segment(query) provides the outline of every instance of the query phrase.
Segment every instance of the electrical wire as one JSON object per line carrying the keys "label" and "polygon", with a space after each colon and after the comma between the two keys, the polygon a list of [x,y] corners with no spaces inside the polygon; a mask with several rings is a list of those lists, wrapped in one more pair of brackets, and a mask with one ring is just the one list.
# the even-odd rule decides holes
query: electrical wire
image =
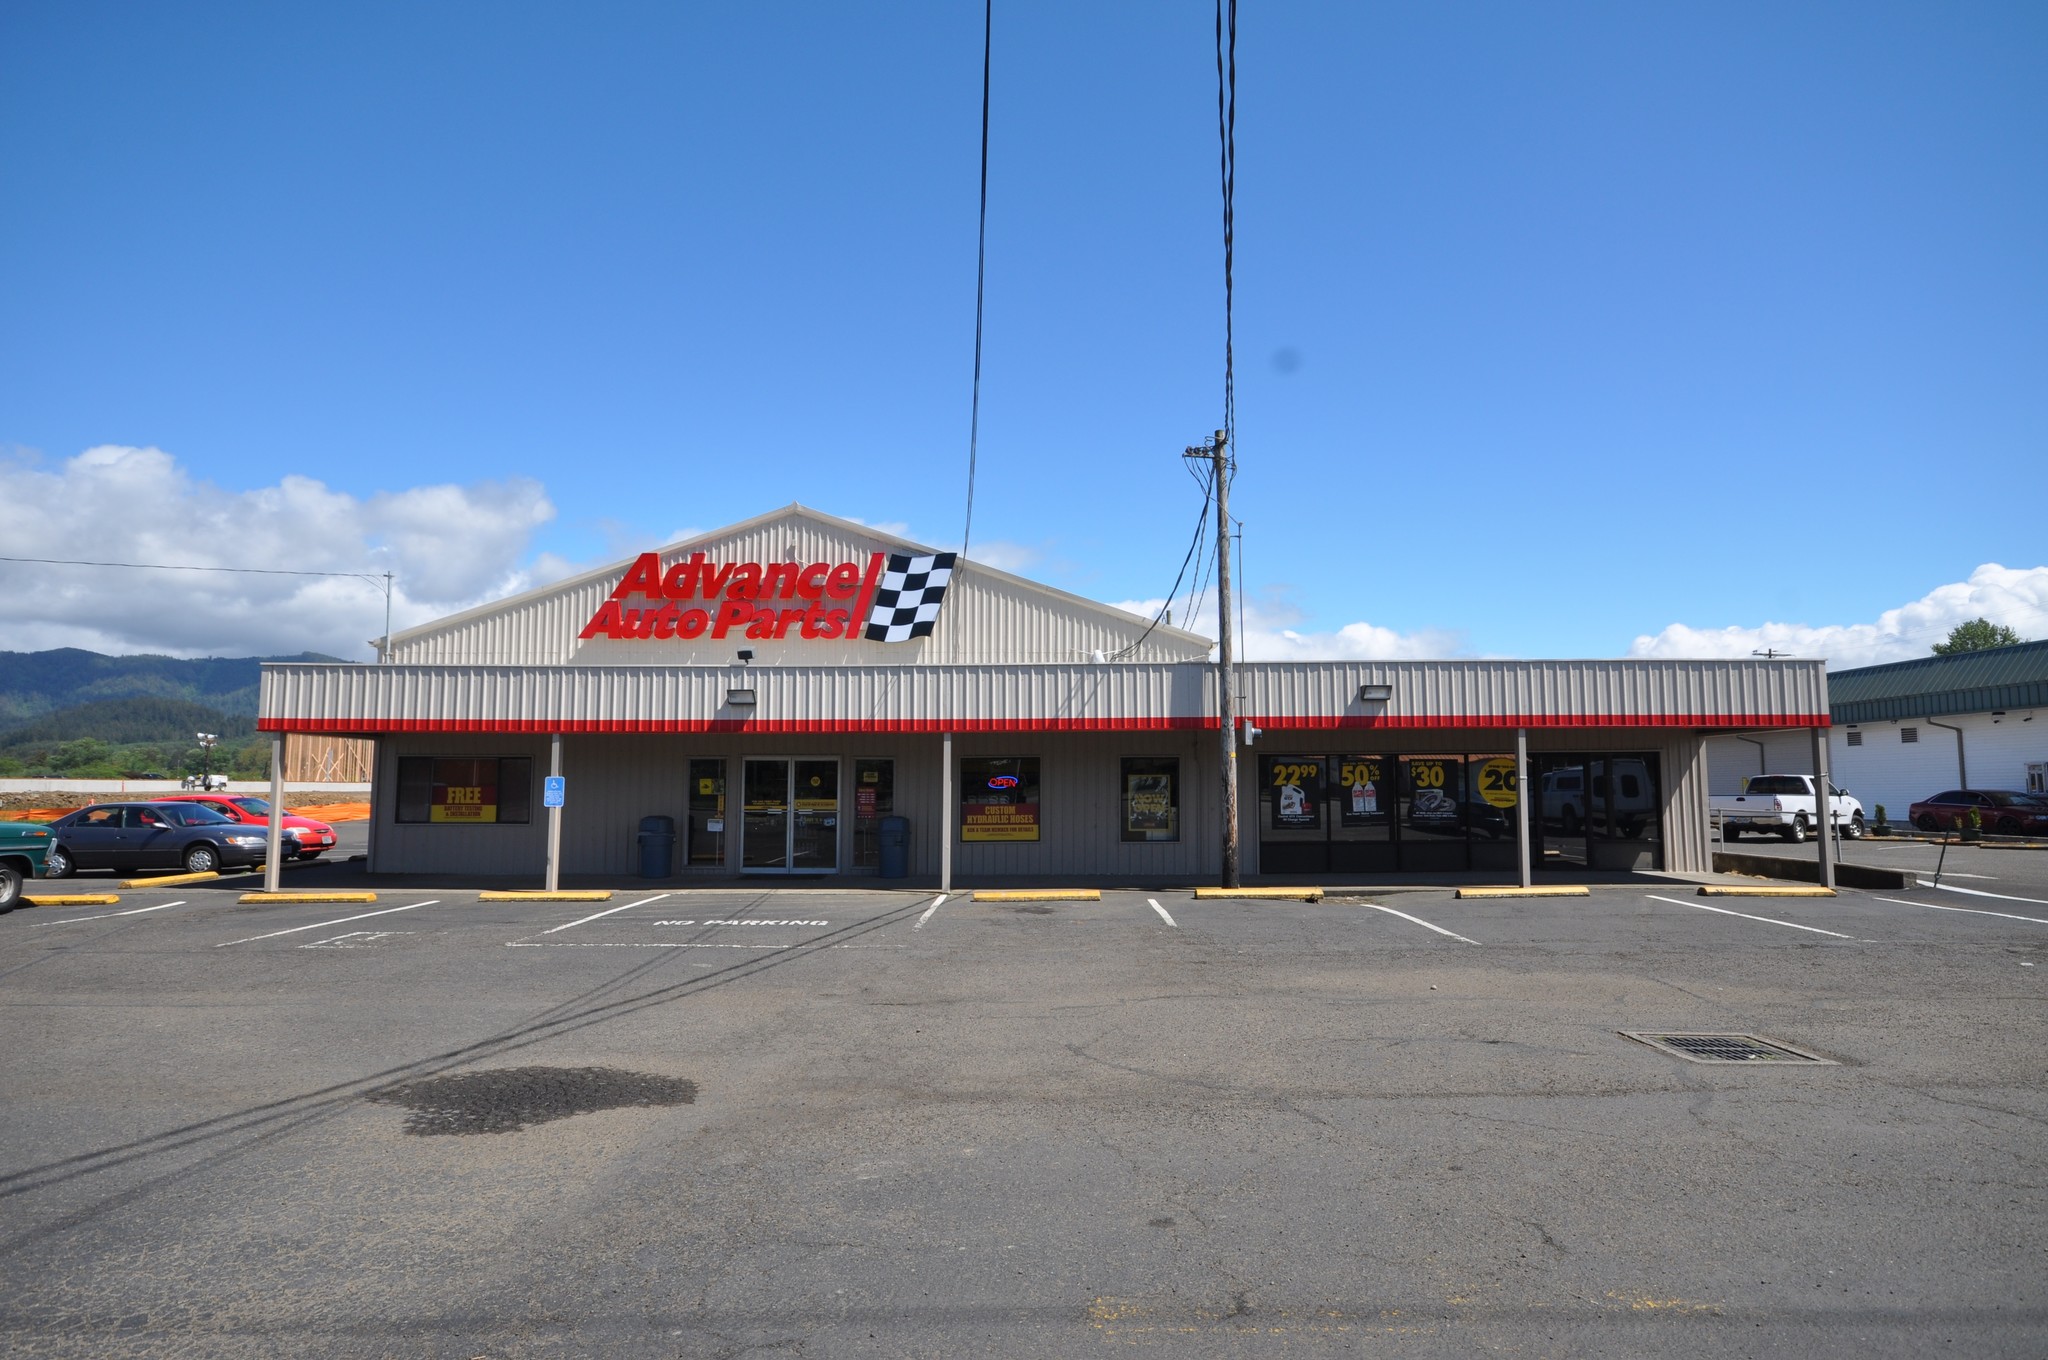
{"label": "electrical wire", "polygon": [[0,555],[0,561],[47,564],[156,570],[168,570],[342,578],[364,580],[383,589],[383,577],[364,573],[275,569],[179,564],[141,564],[137,563],[43,558]]}
{"label": "electrical wire", "polygon": [[967,482],[966,513],[960,556],[966,558],[971,534],[972,512],[977,467],[979,395],[982,368],[988,180],[992,31],[992,0],[985,0],[983,95],[982,104],[980,192],[980,215],[978,233],[976,309],[970,432],[970,456]]}
{"label": "electrical wire", "polygon": [[1217,0],[1216,24],[1219,126],[1225,297],[1225,357],[1223,426],[1231,453],[1235,452],[1234,406],[1233,261],[1234,249],[1234,151],[1237,0]]}
{"label": "electrical wire", "polygon": [[1196,532],[1179,571],[1160,608],[1153,616],[1144,632],[1137,639],[1111,656],[1109,660],[1122,660],[1134,653],[1151,635],[1179,595],[1180,587],[1205,535],[1209,510],[1214,496],[1208,484],[1211,479],[1205,479],[1205,492],[1203,504],[1198,514]]}

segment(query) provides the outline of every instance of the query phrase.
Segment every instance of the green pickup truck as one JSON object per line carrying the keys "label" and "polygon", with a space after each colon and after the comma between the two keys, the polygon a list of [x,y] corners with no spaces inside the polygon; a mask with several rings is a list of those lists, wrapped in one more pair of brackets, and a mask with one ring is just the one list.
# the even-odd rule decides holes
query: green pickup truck
{"label": "green pickup truck", "polygon": [[42,875],[51,838],[49,827],[37,824],[0,821],[0,913],[8,912],[21,903],[26,881]]}

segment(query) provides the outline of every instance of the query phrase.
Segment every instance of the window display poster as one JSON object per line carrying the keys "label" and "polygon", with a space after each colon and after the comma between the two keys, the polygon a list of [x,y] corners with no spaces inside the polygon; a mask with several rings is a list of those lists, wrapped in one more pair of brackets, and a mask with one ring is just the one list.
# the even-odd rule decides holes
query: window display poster
{"label": "window display poster", "polygon": [[497,762],[493,760],[435,760],[430,823],[495,823],[497,819]]}
{"label": "window display poster", "polygon": [[1341,827],[1359,827],[1385,824],[1391,820],[1393,797],[1386,781],[1384,764],[1380,759],[1353,757],[1339,761],[1337,800]]}
{"label": "window display poster", "polygon": [[1135,773],[1126,775],[1126,830],[1133,832],[1173,832],[1175,828],[1173,800],[1172,777],[1164,773]]}
{"label": "window display poster", "polygon": [[1489,805],[1508,810],[1516,806],[1518,799],[1518,785],[1515,762],[1512,757],[1497,757],[1486,761],[1477,768],[1477,790]]}
{"label": "window display poster", "polygon": [[1413,825],[1456,823],[1460,816],[1459,796],[1462,791],[1462,760],[1417,757],[1406,760],[1409,784],[1409,820]]}
{"label": "window display poster", "polygon": [[1035,842],[1039,840],[1039,761],[1037,757],[975,758],[961,760],[961,838],[963,842]]}
{"label": "window display poster", "polygon": [[1291,760],[1277,759],[1269,762],[1268,771],[1271,825],[1274,830],[1316,830],[1322,828],[1322,766],[1319,760]]}

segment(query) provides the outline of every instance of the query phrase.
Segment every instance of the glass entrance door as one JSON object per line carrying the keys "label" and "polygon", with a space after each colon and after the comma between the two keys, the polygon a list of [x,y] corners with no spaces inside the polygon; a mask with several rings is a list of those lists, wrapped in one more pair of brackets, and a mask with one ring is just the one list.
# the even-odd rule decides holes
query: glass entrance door
{"label": "glass entrance door", "polygon": [[742,851],[742,869],[757,872],[832,872],[838,868],[839,773],[836,759],[747,758],[744,763]]}
{"label": "glass entrance door", "polygon": [[789,863],[793,872],[832,872],[838,868],[839,772],[837,760],[794,760],[792,835]]}

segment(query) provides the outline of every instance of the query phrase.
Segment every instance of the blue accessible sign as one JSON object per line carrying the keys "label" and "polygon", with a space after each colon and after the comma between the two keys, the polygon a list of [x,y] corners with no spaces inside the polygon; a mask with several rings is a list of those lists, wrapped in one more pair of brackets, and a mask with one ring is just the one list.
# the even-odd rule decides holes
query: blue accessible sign
{"label": "blue accessible sign", "polygon": [[543,802],[544,808],[558,808],[565,806],[565,792],[566,780],[564,776],[548,776],[544,778]]}

